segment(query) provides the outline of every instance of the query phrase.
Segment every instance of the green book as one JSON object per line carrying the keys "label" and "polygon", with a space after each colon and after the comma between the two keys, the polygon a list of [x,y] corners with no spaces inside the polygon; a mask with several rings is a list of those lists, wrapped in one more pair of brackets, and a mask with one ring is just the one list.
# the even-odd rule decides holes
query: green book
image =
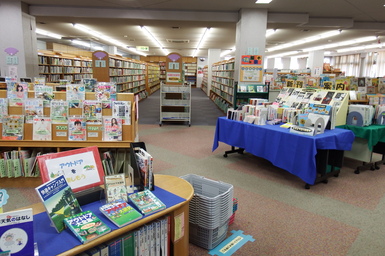
{"label": "green book", "polygon": [[129,233],[123,236],[122,238],[123,256],[130,256],[135,255],[135,243],[134,234],[133,232],[129,232]]}
{"label": "green book", "polygon": [[122,199],[119,199],[103,205],[99,208],[102,213],[112,222],[119,227],[121,227],[129,224],[142,218],[142,214]]}

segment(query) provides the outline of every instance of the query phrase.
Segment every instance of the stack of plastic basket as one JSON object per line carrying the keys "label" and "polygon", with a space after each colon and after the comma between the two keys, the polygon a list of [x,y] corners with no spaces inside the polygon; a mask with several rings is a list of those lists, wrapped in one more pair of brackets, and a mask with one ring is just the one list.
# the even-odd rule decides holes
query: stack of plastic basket
{"label": "stack of plastic basket", "polygon": [[233,186],[230,184],[205,178],[205,177],[192,174],[189,174],[181,177],[190,183],[194,189],[194,196],[190,202],[189,221],[189,232],[190,242],[201,247],[209,250],[214,248],[222,242],[226,238],[229,224],[229,220],[233,213]]}

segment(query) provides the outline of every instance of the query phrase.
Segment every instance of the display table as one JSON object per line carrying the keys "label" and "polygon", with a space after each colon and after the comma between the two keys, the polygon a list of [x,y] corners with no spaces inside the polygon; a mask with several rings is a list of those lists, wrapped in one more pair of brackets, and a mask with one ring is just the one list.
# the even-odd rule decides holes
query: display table
{"label": "display table", "polygon": [[[326,181],[329,175],[328,166],[342,168],[343,154],[345,150],[350,150],[354,139],[354,132],[344,129],[340,129],[326,130],[325,133],[314,136],[301,135],[290,133],[289,129],[280,127],[279,125],[267,125],[261,126],[227,119],[224,117],[219,117],[217,122],[212,151],[218,147],[218,142],[222,142],[234,147],[239,147],[256,156],[264,158],[268,160],[273,164],[278,167],[288,171],[306,182],[306,188],[320,181]],[[338,175],[339,171],[333,173]]]}
{"label": "display table", "polygon": [[[112,228],[111,232],[85,244],[81,244],[79,240],[68,229],[59,234],[54,228],[50,226],[50,221],[45,211],[44,206],[40,203],[31,206],[34,211],[34,233],[35,241],[38,245],[40,255],[75,255],[94,247],[100,244],[114,239],[161,217],[167,215],[171,216],[171,239],[173,255],[189,255],[189,202],[193,196],[194,190],[190,183],[178,177],[173,176],[156,174],[155,179],[156,188],[153,192],[157,196],[166,204],[166,209],[142,218],[132,224],[119,228],[107,219],[103,214],[99,212],[98,208],[102,202],[95,202],[81,207],[84,210],[92,210],[103,221]],[[174,217],[182,214],[184,215],[184,236],[176,242],[173,241],[174,233]]]}
{"label": "display table", "polygon": [[[350,130],[354,133],[355,139],[351,151],[345,153],[345,157],[361,161],[364,163],[355,169],[355,173],[359,174],[361,170],[370,169],[372,170],[379,169],[379,164],[382,164],[384,162],[385,148],[385,125],[372,125],[364,127],[349,125],[345,125],[341,126],[337,126],[340,128]],[[372,153],[377,153],[383,156],[381,157],[377,156]]]}

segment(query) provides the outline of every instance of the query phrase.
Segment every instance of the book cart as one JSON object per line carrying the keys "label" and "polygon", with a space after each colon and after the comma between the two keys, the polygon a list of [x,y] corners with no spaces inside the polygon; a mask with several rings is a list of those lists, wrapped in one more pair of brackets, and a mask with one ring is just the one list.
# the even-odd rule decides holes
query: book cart
{"label": "book cart", "polygon": [[[167,175],[156,174],[155,177],[157,181],[157,187],[155,191],[156,196],[166,204],[166,209],[144,217],[132,223],[120,228],[116,227],[111,222],[112,231],[85,244],[81,244],[75,236],[69,232],[65,231],[59,234],[53,228],[49,226],[48,216],[42,203],[32,205],[34,215],[35,240],[39,249],[40,255],[51,255],[53,250],[60,251],[54,255],[77,255],[96,247],[118,239],[143,226],[160,218],[165,217],[169,218],[169,235],[170,255],[177,256],[189,256],[189,203],[193,196],[194,190],[191,184],[183,179],[178,177]],[[98,207],[102,204],[98,201],[82,207],[86,210]],[[185,223],[181,226],[177,223]],[[98,216],[102,216],[101,212]],[[41,224],[46,222],[46,225]],[[46,242],[49,238],[49,243]]]}
{"label": "book cart", "polygon": [[[90,137],[89,135],[85,141],[69,141],[67,136],[61,136],[67,134],[68,124],[52,124],[52,141],[44,141],[32,140],[33,123],[24,123],[24,133],[23,140],[1,140],[0,147],[1,151],[12,150],[19,150],[27,149],[31,150],[35,149],[40,150],[42,154],[52,152],[59,152],[71,149],[93,146],[97,145],[101,154],[105,151],[115,149],[124,151],[127,156],[126,159],[129,159],[129,143],[137,140],[138,132],[138,121],[136,118],[136,112],[135,97],[133,93],[117,93],[117,100],[127,101],[131,101],[131,125],[123,125],[122,130],[123,136],[121,141],[102,141],[102,125],[87,125],[87,136],[90,132],[98,136]],[[35,187],[42,184],[41,177],[22,177],[15,178],[0,178],[1,187]],[[18,115],[22,115],[24,109],[20,106],[9,106],[8,109],[9,114]],[[71,108],[69,111],[69,116],[82,115],[82,108]],[[55,99],[66,100],[66,92],[54,92]],[[95,100],[95,93],[90,92],[86,92],[86,100]],[[112,116],[111,109],[102,109],[103,116]],[[6,98],[8,93],[4,90],[0,90],[0,98]],[[50,116],[50,108],[44,108],[44,115]],[[28,91],[28,98],[34,98],[34,91]],[[3,127],[0,123],[0,129]],[[127,163],[125,167],[128,168]]]}
{"label": "book cart", "polygon": [[159,125],[161,126],[164,121],[170,121],[187,122],[190,127],[191,125],[191,83],[185,83],[184,79],[183,63],[183,59],[181,55],[177,53],[170,53],[166,58],[166,83],[161,83],[160,100],[160,120]]}

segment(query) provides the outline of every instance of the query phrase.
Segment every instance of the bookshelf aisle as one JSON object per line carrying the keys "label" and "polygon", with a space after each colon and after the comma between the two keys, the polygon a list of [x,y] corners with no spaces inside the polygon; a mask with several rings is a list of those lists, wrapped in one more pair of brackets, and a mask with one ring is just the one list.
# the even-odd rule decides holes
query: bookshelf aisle
{"label": "bookshelf aisle", "polygon": [[210,95],[210,99],[214,101],[217,106],[226,114],[228,108],[233,106],[234,94],[234,59],[229,59],[231,60],[218,62],[212,65],[212,77]]}
{"label": "bookshelf aisle", "polygon": [[208,82],[208,67],[206,64],[203,68],[203,76],[201,85],[201,89],[206,93],[204,94],[207,94]]}
{"label": "bookshelf aisle", "polygon": [[160,89],[160,66],[156,64],[150,63],[148,63],[147,66],[147,93],[150,95]]}

